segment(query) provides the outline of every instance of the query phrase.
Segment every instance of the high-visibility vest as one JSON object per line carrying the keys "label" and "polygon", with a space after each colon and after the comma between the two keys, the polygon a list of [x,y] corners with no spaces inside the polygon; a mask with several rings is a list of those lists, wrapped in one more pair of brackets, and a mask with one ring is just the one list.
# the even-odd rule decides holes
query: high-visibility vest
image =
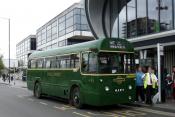
{"label": "high-visibility vest", "polygon": [[[147,85],[148,81],[149,77],[150,79],[149,73],[147,73],[145,74],[144,85],[145,90],[146,89],[148,84]],[[152,80],[152,88],[156,89],[154,88],[156,88],[156,80],[154,79],[156,79],[154,74],[151,74]]]}

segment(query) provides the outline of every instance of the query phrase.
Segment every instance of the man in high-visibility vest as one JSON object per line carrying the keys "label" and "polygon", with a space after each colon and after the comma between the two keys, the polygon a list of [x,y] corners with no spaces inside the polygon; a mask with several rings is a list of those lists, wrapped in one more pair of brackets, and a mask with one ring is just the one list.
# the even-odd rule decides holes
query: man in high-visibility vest
{"label": "man in high-visibility vest", "polygon": [[148,72],[144,74],[142,78],[144,82],[144,88],[146,91],[146,104],[152,104],[152,99],[153,89],[155,89],[157,84],[157,80],[158,80],[155,74],[154,75],[154,71],[152,67],[148,67],[147,71]]}

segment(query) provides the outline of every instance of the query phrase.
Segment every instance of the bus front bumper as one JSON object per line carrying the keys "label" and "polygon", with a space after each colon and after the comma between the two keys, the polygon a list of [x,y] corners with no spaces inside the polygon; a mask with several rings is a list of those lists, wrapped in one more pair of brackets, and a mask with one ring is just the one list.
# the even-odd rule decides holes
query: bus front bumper
{"label": "bus front bumper", "polygon": [[133,92],[131,93],[121,93],[115,94],[105,93],[107,94],[103,93],[86,93],[84,96],[84,103],[89,105],[98,106],[105,106],[109,105],[122,104],[131,103],[135,101],[135,96]]}

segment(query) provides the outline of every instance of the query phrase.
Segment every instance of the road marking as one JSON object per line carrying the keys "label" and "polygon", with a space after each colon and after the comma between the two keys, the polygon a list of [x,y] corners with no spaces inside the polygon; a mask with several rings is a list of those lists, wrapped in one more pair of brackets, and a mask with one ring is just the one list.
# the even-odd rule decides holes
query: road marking
{"label": "road marking", "polygon": [[123,115],[128,116],[134,117],[137,116],[145,116],[147,114],[145,113],[131,110],[119,110],[117,111],[111,111],[111,112]]}
{"label": "road marking", "polygon": [[125,116],[114,113],[104,112],[100,113],[96,114],[98,113],[86,112],[90,115],[97,116],[103,116],[116,117],[127,117]]}
{"label": "road marking", "polygon": [[71,106],[65,105],[61,106],[63,107],[54,106],[54,108],[58,109],[63,111],[77,109]]}
{"label": "road marking", "polygon": [[54,108],[64,111],[67,110],[65,108],[61,107],[54,106]]}
{"label": "road marking", "polygon": [[151,109],[142,107],[134,107],[130,106],[122,105],[124,107],[128,107],[134,110],[139,111],[151,113],[159,115],[167,116],[171,117],[175,117],[175,113],[167,112],[156,110]]}
{"label": "road marking", "polygon": [[23,98],[25,97],[21,95],[17,95],[18,98]]}
{"label": "road marking", "polygon": [[160,115],[172,117],[175,117],[175,113],[168,112],[164,112],[162,111],[156,110],[145,108],[133,108],[136,110],[140,111],[147,112]]}
{"label": "road marking", "polygon": [[49,104],[42,102],[38,102],[41,104],[47,106]]}
{"label": "road marking", "polygon": [[28,100],[33,102],[34,100],[35,99],[28,98]]}
{"label": "road marking", "polygon": [[90,116],[83,114],[76,112],[74,112],[72,113],[83,117],[90,117]]}

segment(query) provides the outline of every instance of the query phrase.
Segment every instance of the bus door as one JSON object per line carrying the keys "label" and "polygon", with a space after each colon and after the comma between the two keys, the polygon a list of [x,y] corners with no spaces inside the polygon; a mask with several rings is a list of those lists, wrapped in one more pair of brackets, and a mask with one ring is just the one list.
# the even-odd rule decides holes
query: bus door
{"label": "bus door", "polygon": [[96,74],[97,74],[98,68],[98,64],[97,53],[93,52],[84,52],[86,53],[82,53],[81,72],[82,76],[83,80],[82,78],[83,83],[87,84],[86,85],[86,88],[89,90],[93,89],[96,85],[92,85],[92,83],[96,83],[93,81],[95,81],[95,77],[98,77],[93,75]]}

